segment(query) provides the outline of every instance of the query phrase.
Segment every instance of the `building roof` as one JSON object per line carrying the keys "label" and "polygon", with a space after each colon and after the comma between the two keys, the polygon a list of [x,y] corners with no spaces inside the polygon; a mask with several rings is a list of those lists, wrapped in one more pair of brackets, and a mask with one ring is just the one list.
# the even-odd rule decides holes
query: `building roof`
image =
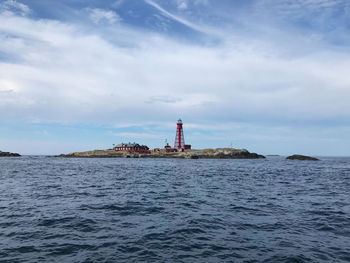
{"label": "building roof", "polygon": [[133,142],[135,143],[129,143],[131,142],[127,143],[121,143],[115,146],[116,147],[134,147],[140,144]]}
{"label": "building roof", "polygon": [[133,142],[135,143],[130,143],[131,142],[127,143],[121,143],[115,146],[116,147],[127,147],[132,148],[137,146],[143,148],[148,148],[148,146],[144,145],[140,145],[140,144]]}

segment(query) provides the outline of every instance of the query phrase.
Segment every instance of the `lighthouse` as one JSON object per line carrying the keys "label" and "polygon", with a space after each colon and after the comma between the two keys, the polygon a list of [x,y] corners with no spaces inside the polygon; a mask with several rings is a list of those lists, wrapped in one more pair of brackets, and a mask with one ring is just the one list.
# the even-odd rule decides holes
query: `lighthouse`
{"label": "lighthouse", "polygon": [[175,141],[174,148],[175,148],[179,151],[184,150],[185,146],[183,130],[183,124],[181,119],[179,119],[177,123],[177,127]]}
{"label": "lighthouse", "polygon": [[186,149],[191,149],[191,145],[185,145],[183,129],[183,123],[181,119],[179,119],[177,123],[176,135],[175,139],[174,148],[178,150],[179,151],[184,151]]}

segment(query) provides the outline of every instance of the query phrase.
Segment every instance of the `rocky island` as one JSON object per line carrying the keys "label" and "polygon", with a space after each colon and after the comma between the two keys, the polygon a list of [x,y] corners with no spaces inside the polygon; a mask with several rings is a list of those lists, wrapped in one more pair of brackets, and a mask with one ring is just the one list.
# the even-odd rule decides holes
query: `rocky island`
{"label": "rocky island", "polygon": [[318,161],[319,159],[313,157],[301,155],[295,154],[296,155],[289,156],[285,159],[288,160],[301,160],[314,161]]}
{"label": "rocky island", "polygon": [[17,153],[4,152],[0,151],[0,157],[20,157],[21,155]]}
{"label": "rocky island", "polygon": [[262,159],[266,157],[255,153],[251,153],[245,149],[223,148],[215,148],[217,149],[188,150],[181,152],[167,152],[163,149],[156,149],[151,151],[151,153],[145,154],[137,153],[129,151],[116,151],[112,149],[104,150],[97,150],[81,152],[76,152],[68,154],[62,154],[55,157],[76,158],[168,158],[191,159]]}

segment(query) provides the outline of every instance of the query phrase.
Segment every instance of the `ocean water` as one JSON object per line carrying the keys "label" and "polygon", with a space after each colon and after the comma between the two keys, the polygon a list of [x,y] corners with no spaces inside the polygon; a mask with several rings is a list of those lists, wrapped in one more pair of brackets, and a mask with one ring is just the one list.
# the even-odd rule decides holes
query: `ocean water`
{"label": "ocean water", "polygon": [[321,158],[320,162],[297,161],[287,161],[280,157],[270,157],[265,160],[186,160],[164,159],[70,159],[28,156],[20,158],[0,158],[0,262],[198,262],[350,262],[350,158]]}

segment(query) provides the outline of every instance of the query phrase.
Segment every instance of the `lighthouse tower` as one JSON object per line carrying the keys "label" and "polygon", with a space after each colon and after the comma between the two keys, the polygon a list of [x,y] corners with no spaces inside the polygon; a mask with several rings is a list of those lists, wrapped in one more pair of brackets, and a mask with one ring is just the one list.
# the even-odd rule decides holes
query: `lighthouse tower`
{"label": "lighthouse tower", "polygon": [[179,119],[177,123],[177,127],[175,141],[174,148],[178,150],[179,151],[183,151],[185,148],[185,143],[184,139],[183,128],[182,126],[183,124],[181,119]]}

